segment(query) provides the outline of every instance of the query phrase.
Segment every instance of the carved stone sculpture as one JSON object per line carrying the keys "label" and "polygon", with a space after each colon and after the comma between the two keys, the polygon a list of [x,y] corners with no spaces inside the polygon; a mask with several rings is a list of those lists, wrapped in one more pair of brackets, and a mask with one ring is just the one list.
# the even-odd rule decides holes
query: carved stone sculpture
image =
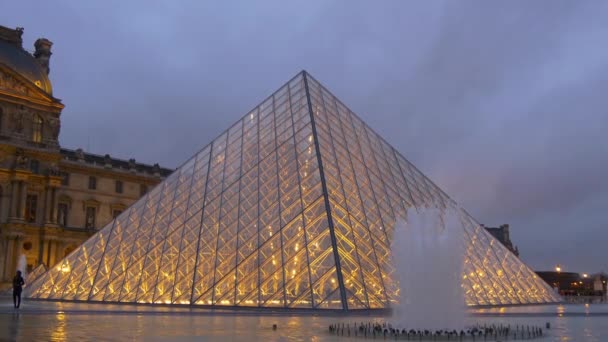
{"label": "carved stone sculpture", "polygon": [[24,117],[23,112],[17,111],[13,111],[12,116],[13,130],[17,133],[22,133],[24,128]]}
{"label": "carved stone sculpture", "polygon": [[82,149],[80,148],[79,147],[76,151],[76,157],[77,157],[79,161],[84,161],[84,153]]}
{"label": "carved stone sculpture", "polygon": [[51,49],[53,43],[49,40],[45,38],[38,38],[35,43],[35,49],[34,56],[39,63],[48,75],[50,72],[49,62],[52,54]]}
{"label": "carved stone sculpture", "polygon": [[60,122],[59,120],[54,118],[50,118],[48,121],[49,126],[52,138],[54,139],[52,140],[57,140],[60,132]]}
{"label": "carved stone sculpture", "polygon": [[49,176],[60,176],[60,170],[57,164],[56,163],[51,163],[48,169],[48,172]]}
{"label": "carved stone sculpture", "polygon": [[107,153],[104,157],[104,167],[107,168],[112,168],[112,160],[110,155],[108,154]]}
{"label": "carved stone sculpture", "polygon": [[136,172],[136,160],[134,159],[129,159],[128,163],[129,171],[134,172]]}
{"label": "carved stone sculpture", "polygon": [[27,169],[28,167],[28,157],[27,157],[22,149],[17,149],[16,152],[15,167],[18,169]]}

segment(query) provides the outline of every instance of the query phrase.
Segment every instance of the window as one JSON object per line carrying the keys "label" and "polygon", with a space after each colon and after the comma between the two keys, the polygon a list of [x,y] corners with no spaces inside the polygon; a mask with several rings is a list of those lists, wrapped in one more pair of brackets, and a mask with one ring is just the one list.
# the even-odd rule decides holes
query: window
{"label": "window", "polygon": [[58,215],[57,213],[58,224],[63,227],[67,227],[68,208],[68,204],[63,202],[62,202],[58,204]]}
{"label": "window", "polygon": [[70,174],[66,172],[62,172],[61,174],[62,178],[61,184],[65,186],[69,186]]}
{"label": "window", "polygon": [[122,181],[117,180],[115,184],[115,192],[118,193],[123,193],[123,185]]}
{"label": "window", "polygon": [[86,211],[85,228],[90,229],[91,229],[95,228],[95,224],[96,208],[94,207],[88,206],[87,208],[86,206]]}
{"label": "window", "polygon": [[148,191],[148,189],[147,185],[143,184],[140,187],[140,196],[144,196]]}
{"label": "window", "polygon": [[30,169],[32,173],[37,174],[39,173],[39,161],[34,159],[31,159],[30,162]]}
{"label": "window", "polygon": [[97,183],[96,177],[91,176],[89,177],[89,181],[88,188],[95,191]]}
{"label": "window", "polygon": [[37,195],[33,194],[28,194],[26,198],[25,217],[26,221],[32,223],[36,222],[37,204]]}
{"label": "window", "polygon": [[43,122],[42,118],[38,115],[34,115],[33,123],[32,138],[33,141],[38,143],[42,142],[42,130]]}
{"label": "window", "polygon": [[116,219],[123,211],[124,210],[117,209],[113,209],[112,213],[113,219]]}

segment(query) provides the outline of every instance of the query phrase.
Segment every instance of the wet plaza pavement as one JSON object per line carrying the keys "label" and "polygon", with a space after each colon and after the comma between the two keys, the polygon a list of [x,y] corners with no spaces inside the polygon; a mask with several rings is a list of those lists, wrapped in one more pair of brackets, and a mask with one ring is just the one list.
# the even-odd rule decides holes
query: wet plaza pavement
{"label": "wet plaza pavement", "polygon": [[[376,320],[390,321],[390,318],[356,316],[312,315],[260,314],[252,312],[209,311],[200,309],[119,305],[31,301],[25,300],[20,309],[13,309],[10,297],[0,297],[0,341],[341,341],[358,340],[327,334],[327,328],[330,324]],[[544,341],[608,341],[608,304],[580,305],[554,305],[510,307],[472,310],[473,316],[469,318],[470,323],[487,324],[534,325],[544,327],[547,322],[552,326]],[[277,325],[277,331],[272,329],[273,324]]]}

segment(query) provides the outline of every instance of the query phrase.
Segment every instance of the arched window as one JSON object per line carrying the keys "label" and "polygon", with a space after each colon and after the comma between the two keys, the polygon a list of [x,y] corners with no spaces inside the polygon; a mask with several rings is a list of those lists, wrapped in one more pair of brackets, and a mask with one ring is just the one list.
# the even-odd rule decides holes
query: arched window
{"label": "arched window", "polygon": [[38,143],[42,142],[42,134],[43,122],[42,118],[38,115],[34,115],[33,125],[32,138],[33,141]]}

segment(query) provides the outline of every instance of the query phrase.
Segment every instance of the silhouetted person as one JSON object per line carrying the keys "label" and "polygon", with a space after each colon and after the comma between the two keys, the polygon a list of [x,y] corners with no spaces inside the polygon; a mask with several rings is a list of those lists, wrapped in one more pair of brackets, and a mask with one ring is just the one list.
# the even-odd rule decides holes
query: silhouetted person
{"label": "silhouetted person", "polygon": [[14,305],[15,309],[20,307],[21,299],[22,287],[25,283],[23,278],[21,275],[21,271],[17,270],[15,277],[13,279],[13,297]]}

